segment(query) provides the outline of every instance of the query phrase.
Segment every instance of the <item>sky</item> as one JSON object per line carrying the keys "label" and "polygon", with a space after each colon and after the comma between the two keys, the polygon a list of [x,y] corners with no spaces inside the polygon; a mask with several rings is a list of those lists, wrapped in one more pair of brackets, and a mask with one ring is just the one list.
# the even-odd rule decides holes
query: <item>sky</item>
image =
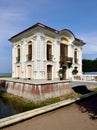
{"label": "sky", "polygon": [[68,29],[72,31],[75,36],[76,37],[84,41],[86,44],[83,48],[83,59],[93,59],[97,58],[97,0],[15,0],[17,1],[11,0],[0,0],[0,73],[10,73],[12,69],[12,44],[7,40],[11,37],[22,31],[35,24],[39,22],[40,23],[44,24],[57,30]]}

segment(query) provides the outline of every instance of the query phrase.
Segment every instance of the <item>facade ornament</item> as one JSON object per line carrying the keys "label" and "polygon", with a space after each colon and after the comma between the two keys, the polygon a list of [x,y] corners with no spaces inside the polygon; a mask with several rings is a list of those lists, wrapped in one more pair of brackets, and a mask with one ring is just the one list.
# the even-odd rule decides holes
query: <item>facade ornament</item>
{"label": "facade ornament", "polygon": [[60,41],[57,41],[57,44],[60,44]]}
{"label": "facade ornament", "polygon": [[32,40],[33,38],[33,40],[37,40],[37,36],[35,36],[37,35],[33,36]]}
{"label": "facade ornament", "polygon": [[44,36],[40,36],[40,37],[43,42],[46,38]]}
{"label": "facade ornament", "polygon": [[23,45],[25,42],[25,38],[23,38],[20,43],[20,45]]}

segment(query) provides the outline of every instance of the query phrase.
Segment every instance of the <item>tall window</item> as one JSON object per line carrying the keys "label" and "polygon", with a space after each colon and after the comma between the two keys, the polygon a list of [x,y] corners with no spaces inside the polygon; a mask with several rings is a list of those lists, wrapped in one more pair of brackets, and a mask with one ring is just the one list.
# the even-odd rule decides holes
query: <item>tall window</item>
{"label": "tall window", "polygon": [[68,45],[62,44],[60,42],[60,67],[64,66],[62,65],[66,63],[68,56]]}
{"label": "tall window", "polygon": [[20,61],[20,46],[18,46],[17,49],[17,55],[16,60],[18,64]]}
{"label": "tall window", "polygon": [[69,40],[65,37],[61,37],[60,42],[60,67],[64,66],[62,65],[66,63],[67,60],[68,62],[68,48]]}
{"label": "tall window", "polygon": [[32,59],[32,42],[30,42],[32,41],[28,42],[28,50],[27,61],[31,61]]}
{"label": "tall window", "polygon": [[53,56],[52,53],[52,47],[51,43],[53,42],[48,41],[47,44],[48,42],[47,47],[47,59],[48,61],[52,61]]}
{"label": "tall window", "polygon": [[77,65],[78,61],[77,57],[78,53],[77,55],[78,52],[76,48],[74,51],[74,63],[76,63]]}

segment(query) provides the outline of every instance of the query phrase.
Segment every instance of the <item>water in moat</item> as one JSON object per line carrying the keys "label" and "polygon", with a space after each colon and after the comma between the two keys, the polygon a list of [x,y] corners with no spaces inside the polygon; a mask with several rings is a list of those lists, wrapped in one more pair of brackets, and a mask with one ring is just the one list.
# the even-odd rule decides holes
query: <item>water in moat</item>
{"label": "water in moat", "polygon": [[17,104],[10,101],[11,100],[7,100],[3,99],[0,95],[0,119],[11,116],[15,114],[21,113],[21,112],[25,111],[23,107],[19,105],[17,105]]}
{"label": "water in moat", "polygon": [[6,117],[10,116],[17,113],[16,111],[8,101],[4,101],[4,100],[0,98],[0,119]]}

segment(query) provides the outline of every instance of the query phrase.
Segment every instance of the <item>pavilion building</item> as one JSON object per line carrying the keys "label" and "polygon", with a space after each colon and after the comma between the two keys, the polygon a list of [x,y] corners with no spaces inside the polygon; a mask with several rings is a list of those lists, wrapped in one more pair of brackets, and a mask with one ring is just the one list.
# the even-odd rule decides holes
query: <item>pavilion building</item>
{"label": "pavilion building", "polygon": [[40,23],[38,23],[25,30],[10,38],[9,41],[12,42],[12,76],[13,78],[30,79],[39,79],[54,80],[59,79],[59,69],[64,70],[64,74],[62,74],[64,80],[65,79],[72,79],[73,77],[72,71],[75,69],[79,72],[76,75],[81,78],[82,74],[82,47],[85,43],[81,40],[75,37],[75,36],[70,30],[66,29],[59,31],[47,26]]}

